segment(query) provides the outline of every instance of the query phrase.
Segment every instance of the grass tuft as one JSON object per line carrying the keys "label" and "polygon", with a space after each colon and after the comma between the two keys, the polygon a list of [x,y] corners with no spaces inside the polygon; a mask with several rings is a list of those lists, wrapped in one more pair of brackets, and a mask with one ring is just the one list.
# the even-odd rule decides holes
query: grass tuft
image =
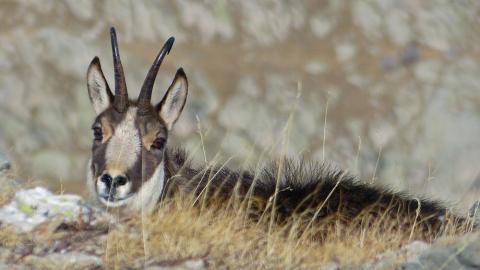
{"label": "grass tuft", "polygon": [[[144,267],[143,263],[152,264],[164,264],[192,259],[204,259],[211,268],[256,269],[294,269],[317,268],[330,262],[336,262],[343,266],[353,266],[372,260],[379,254],[388,250],[395,250],[417,238],[409,228],[400,228],[395,220],[384,222],[379,226],[376,220],[369,220],[367,216],[363,218],[360,226],[358,222],[347,225],[332,220],[314,224],[314,226],[306,227],[304,219],[298,218],[286,223],[273,225],[267,220],[256,221],[246,218],[247,212],[241,207],[232,207],[215,206],[202,209],[191,204],[191,200],[178,197],[167,201],[153,214],[145,218],[133,217],[124,223],[122,229],[112,231],[106,239],[104,260],[109,268]],[[458,232],[447,230],[445,234],[432,237],[432,240],[441,237],[454,237]],[[142,238],[142,227],[146,236]],[[305,233],[301,228],[307,228]]]}

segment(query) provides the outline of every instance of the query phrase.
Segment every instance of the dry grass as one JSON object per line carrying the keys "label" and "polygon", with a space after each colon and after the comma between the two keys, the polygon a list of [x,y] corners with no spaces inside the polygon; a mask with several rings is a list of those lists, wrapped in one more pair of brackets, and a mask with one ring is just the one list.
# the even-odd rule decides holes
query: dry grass
{"label": "dry grass", "polygon": [[[108,269],[142,268],[152,264],[168,265],[190,259],[204,259],[211,269],[226,268],[239,269],[315,269],[330,262],[335,262],[343,266],[358,265],[373,259],[379,254],[388,250],[396,249],[417,238],[417,234],[411,234],[411,228],[398,229],[399,220],[390,220],[380,226],[377,221],[367,217],[360,217],[361,223],[355,222],[350,225],[343,225],[336,220],[315,223],[305,231],[300,230],[309,222],[297,217],[286,224],[280,225],[276,223],[272,226],[268,215],[272,212],[267,209],[265,217],[257,221],[250,218],[244,204],[234,203],[212,204],[207,207],[193,206],[192,202],[195,198],[177,197],[164,201],[152,215],[146,217],[136,216],[123,217],[119,222],[120,226],[112,226],[108,235],[102,240],[95,241],[103,251],[103,261]],[[0,231],[0,247],[11,249],[26,239],[36,239],[35,235],[18,235],[10,228],[4,226]],[[455,233],[449,232],[441,236],[444,241],[455,238]],[[13,192],[1,191],[0,198],[11,198]],[[81,232],[72,232],[72,236]]]}
{"label": "dry grass", "polygon": [[[395,230],[393,222],[389,228],[371,225],[376,221],[366,222],[366,226],[347,226],[336,223],[317,223],[301,238],[297,237],[302,223],[298,220],[282,225],[275,225],[270,229],[268,221],[255,222],[248,218],[245,211],[240,208],[204,208],[192,207],[189,200],[178,198],[164,203],[153,215],[142,219],[141,217],[130,218],[121,229],[112,231],[104,244],[105,251],[104,262],[111,268],[121,269],[130,266],[140,267],[153,263],[165,264],[171,262],[200,258],[206,260],[210,268],[257,269],[314,269],[333,261],[343,266],[357,265],[373,259],[377,255],[389,249],[397,249],[410,241],[410,230]],[[324,236],[319,238],[319,232]],[[147,236],[142,238],[142,233]]]}
{"label": "dry grass", "polygon": [[3,192],[3,190],[0,194],[0,207],[3,206],[9,202],[13,197],[11,192]]}
{"label": "dry grass", "polygon": [[0,228],[0,247],[13,248],[23,239],[21,236],[16,233],[14,228],[9,226],[4,227]]}
{"label": "dry grass", "polygon": [[16,187],[10,184],[9,183],[9,176],[0,173],[0,207],[10,202],[14,195],[16,190]]}

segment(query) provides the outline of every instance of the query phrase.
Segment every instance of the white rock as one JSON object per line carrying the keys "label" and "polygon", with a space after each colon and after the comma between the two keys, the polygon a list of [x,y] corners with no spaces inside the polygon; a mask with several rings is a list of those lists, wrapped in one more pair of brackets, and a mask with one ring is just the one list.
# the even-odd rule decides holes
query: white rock
{"label": "white rock", "polygon": [[91,19],[94,15],[95,13],[95,9],[94,2],[90,0],[74,1],[76,0],[67,0],[65,2],[70,12],[77,18],[83,20],[87,20]]}
{"label": "white rock", "polygon": [[322,16],[322,14],[321,14],[314,17],[310,20],[310,25],[311,29],[315,36],[320,38],[324,38],[329,34],[330,34],[336,23],[336,21],[330,17]]}
{"label": "white rock", "polygon": [[414,241],[404,246],[401,250],[402,251],[406,253],[407,260],[411,260],[413,258],[417,256],[422,252],[429,248],[431,246],[427,243],[422,241],[417,241]]}
{"label": "white rock", "polygon": [[352,7],[352,15],[354,24],[362,29],[366,37],[370,39],[376,39],[381,37],[382,17],[377,9],[375,5],[370,2],[364,1],[354,1]]}
{"label": "white rock", "polygon": [[101,259],[99,257],[82,253],[76,252],[69,252],[64,254],[56,253],[50,254],[42,257],[38,256],[28,256],[25,260],[28,264],[40,269],[97,269],[101,268],[103,264]]}
{"label": "white rock", "polygon": [[415,77],[420,81],[432,84],[434,84],[436,80],[438,80],[441,75],[442,75],[440,70],[441,70],[443,63],[438,60],[434,59],[430,59],[432,60],[426,60],[418,63],[414,68]]}
{"label": "white rock", "polygon": [[67,222],[74,222],[82,215],[90,213],[91,209],[82,204],[82,197],[70,194],[60,195],[55,195],[43,187],[38,187],[31,189],[18,191],[15,195],[14,201],[0,209],[0,223],[10,224],[14,226],[20,231],[26,232],[32,230],[38,225],[50,219],[58,217],[62,218]]}
{"label": "white rock", "polygon": [[412,41],[412,32],[410,28],[410,20],[407,12],[400,10],[394,10],[385,18],[386,20],[385,22],[389,37],[392,42],[398,46],[406,46],[408,42]]}
{"label": "white rock", "polygon": [[311,75],[318,75],[322,73],[324,73],[328,70],[328,66],[325,64],[321,62],[317,61],[311,61],[307,63],[306,63],[304,68],[306,72],[310,74]]}
{"label": "white rock", "polygon": [[353,44],[350,42],[342,42],[335,47],[335,51],[337,58],[340,62],[346,62],[352,59],[355,55],[357,51],[357,49],[354,44]]}

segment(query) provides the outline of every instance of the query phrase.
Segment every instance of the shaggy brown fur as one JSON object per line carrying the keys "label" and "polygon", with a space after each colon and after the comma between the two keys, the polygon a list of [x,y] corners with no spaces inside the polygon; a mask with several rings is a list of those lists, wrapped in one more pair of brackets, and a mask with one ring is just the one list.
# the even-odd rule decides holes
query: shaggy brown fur
{"label": "shaggy brown fur", "polygon": [[219,169],[214,168],[196,169],[186,162],[186,153],[180,149],[166,150],[165,157],[165,168],[168,185],[163,198],[173,196],[179,193],[189,194],[193,193],[197,199],[196,203],[201,202],[224,201],[237,198],[252,211],[252,217],[256,219],[274,214],[276,223],[287,223],[293,219],[303,220],[306,227],[318,223],[324,223],[351,225],[356,222],[359,226],[378,226],[410,233],[421,239],[430,240],[450,229],[450,232],[464,231],[467,224],[466,219],[452,214],[441,203],[419,198],[412,198],[403,193],[399,193],[386,189],[362,183],[340,171],[330,170],[323,165],[312,162],[285,160],[268,165],[256,176],[249,171],[236,172],[225,168]]}

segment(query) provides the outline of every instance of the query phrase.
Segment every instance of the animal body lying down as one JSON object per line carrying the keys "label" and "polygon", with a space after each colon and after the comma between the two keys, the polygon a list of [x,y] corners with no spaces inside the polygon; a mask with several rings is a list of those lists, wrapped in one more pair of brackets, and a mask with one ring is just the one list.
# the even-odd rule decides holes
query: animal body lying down
{"label": "animal body lying down", "polygon": [[115,93],[111,92],[97,57],[92,60],[87,73],[88,93],[97,116],[92,126],[94,136],[91,157],[88,165],[87,182],[92,193],[104,205],[110,208],[120,207],[132,211],[153,210],[160,201],[179,194],[190,195],[203,201],[227,200],[237,198],[250,208],[252,218],[259,218],[268,211],[276,222],[284,223],[291,219],[305,218],[308,224],[329,220],[334,224],[361,224],[372,222],[391,224],[400,230],[415,230],[424,238],[433,237],[448,229],[459,230],[469,225],[465,218],[453,215],[440,203],[412,197],[385,189],[361,183],[339,171],[331,171],[320,164],[302,161],[278,160],[256,174],[246,171],[237,172],[226,168],[193,168],[186,160],[186,154],[181,150],[167,147],[169,133],[184,107],[188,91],[188,82],[185,72],[180,67],[162,100],[154,106],[150,100],[155,77],[164,58],[169,52],[173,44],[174,38],[168,39],[156,58],[148,73],[137,100],[129,99],[117,45],[115,29],[111,28],[111,37],[115,75]]}

